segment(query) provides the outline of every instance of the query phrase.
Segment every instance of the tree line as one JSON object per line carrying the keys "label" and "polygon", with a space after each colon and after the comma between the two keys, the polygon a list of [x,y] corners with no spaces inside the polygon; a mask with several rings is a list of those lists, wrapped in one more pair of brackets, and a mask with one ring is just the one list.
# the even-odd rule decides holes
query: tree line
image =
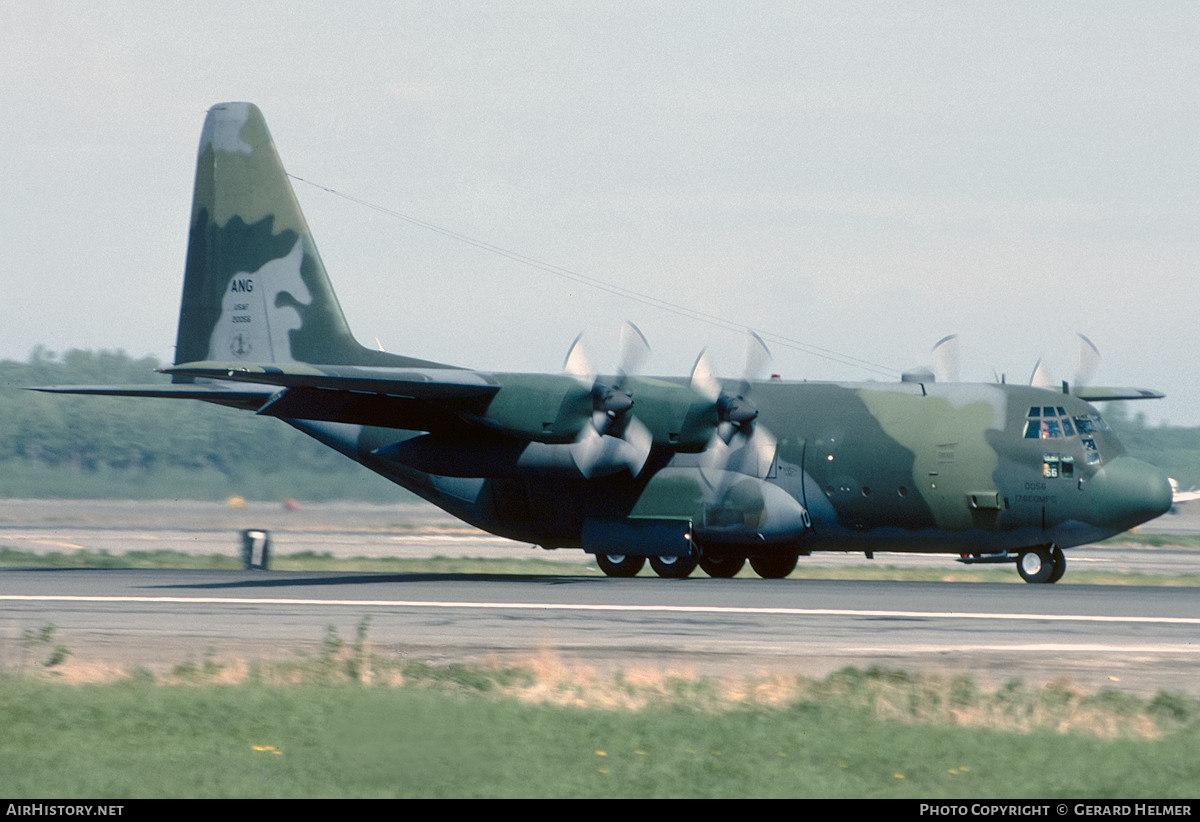
{"label": "tree line", "polygon": [[[205,403],[144,399],[41,394],[21,389],[38,385],[167,383],[169,379],[156,371],[162,364],[152,357],[133,358],[124,352],[73,350],[58,354],[38,346],[25,362],[0,360],[0,497],[214,498],[236,495],[259,499],[342,499],[386,502],[409,498],[408,493],[280,422]],[[1185,488],[1200,487],[1200,428],[1151,426],[1126,403],[1111,403],[1103,412],[1132,454],[1164,469]]]}
{"label": "tree line", "polygon": [[59,355],[38,346],[26,362],[0,361],[0,497],[74,497],[223,498],[230,495],[263,498],[353,499],[384,502],[410,498],[408,493],[280,422],[206,403],[147,399],[46,394],[22,389],[39,385],[134,384],[168,383],[170,378],[155,371],[162,366],[154,357],[133,358],[124,352],[71,350]]}

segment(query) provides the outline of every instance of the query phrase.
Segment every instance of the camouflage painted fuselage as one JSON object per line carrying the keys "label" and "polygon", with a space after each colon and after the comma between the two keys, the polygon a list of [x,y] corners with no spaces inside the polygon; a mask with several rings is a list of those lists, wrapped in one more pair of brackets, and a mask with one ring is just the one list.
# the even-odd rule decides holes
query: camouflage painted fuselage
{"label": "camouflage painted fuselage", "polygon": [[[67,386],[53,391],[200,400],[280,418],[463,519],[496,534],[549,547],[581,547],[604,558],[624,555],[709,560],[784,557],[820,550],[945,552],[1023,557],[1037,547],[1067,547],[1123,531],[1164,512],[1171,502],[1170,484],[1161,472],[1127,456],[1094,408],[1077,395],[1031,387],[924,382],[842,384],[771,381],[719,385],[698,371],[686,379],[488,373],[363,348],[351,334],[260,111],[249,103],[228,103],[210,109],[200,143],[176,354],[172,386]],[[787,563],[763,566],[763,576],[785,575]]]}
{"label": "camouflage painted fuselage", "polygon": [[[450,448],[398,449],[437,435],[384,429],[292,420],[292,424],[467,521],[501,535],[550,547],[579,546],[587,519],[639,518],[687,520],[693,524],[697,541],[704,549],[749,554],[777,551],[904,551],[985,554],[1050,544],[1067,547],[1117,534],[1166,509],[1170,489],[1160,471],[1130,458],[1092,406],[1072,396],[1024,386],[956,384],[846,384],[769,381],[755,385],[755,403],[779,441],[775,458],[762,478],[730,472],[712,482],[701,470],[697,454],[658,444],[641,476],[620,472],[587,480],[560,466],[518,467],[519,440],[505,450],[498,439],[469,443],[463,452]],[[1079,420],[1092,430],[1063,437],[1026,436],[1032,409],[1054,409],[1053,419]],[[519,395],[532,375],[491,375],[494,380]],[[655,437],[670,444],[674,431]]]}

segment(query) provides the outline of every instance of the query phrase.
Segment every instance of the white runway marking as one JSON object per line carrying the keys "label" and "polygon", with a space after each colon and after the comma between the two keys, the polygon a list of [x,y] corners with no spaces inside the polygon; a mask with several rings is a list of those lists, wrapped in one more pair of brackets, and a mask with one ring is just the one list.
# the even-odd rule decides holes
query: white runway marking
{"label": "white runway marking", "polygon": [[0,595],[0,601],[25,602],[83,602],[101,604],[143,603],[148,604],[201,604],[338,606],[391,608],[445,608],[495,610],[589,611],[598,612],[741,614],[807,616],[852,616],[931,619],[1125,623],[1185,625],[1200,625],[1200,617],[1175,617],[957,612],[838,609],[815,609],[771,607],[571,604],[565,603],[479,602],[285,598],[91,596],[75,595]]}

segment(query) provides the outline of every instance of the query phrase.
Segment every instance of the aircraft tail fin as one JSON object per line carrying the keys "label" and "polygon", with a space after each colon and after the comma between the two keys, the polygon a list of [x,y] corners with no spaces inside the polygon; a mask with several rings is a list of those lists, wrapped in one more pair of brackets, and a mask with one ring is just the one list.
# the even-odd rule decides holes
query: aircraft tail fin
{"label": "aircraft tail fin", "polygon": [[[354,340],[260,110],[248,102],[216,104],[207,114],[199,146],[188,250],[175,356],[175,364],[203,361],[238,363],[304,363],[342,365],[404,366],[437,365],[366,348]],[[176,377],[176,381],[192,381],[190,377]]]}

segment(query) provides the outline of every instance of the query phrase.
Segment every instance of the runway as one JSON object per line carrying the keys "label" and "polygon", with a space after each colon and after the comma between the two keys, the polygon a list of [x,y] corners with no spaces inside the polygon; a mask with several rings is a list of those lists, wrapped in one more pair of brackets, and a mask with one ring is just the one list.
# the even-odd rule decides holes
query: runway
{"label": "runway", "polygon": [[[348,642],[365,619],[371,651],[388,659],[432,662],[510,662],[545,654],[598,670],[642,668],[696,675],[793,674],[820,677],[847,665],[971,675],[988,686],[1019,678],[1029,684],[1060,680],[1088,688],[1116,687],[1145,695],[1162,689],[1200,696],[1200,600],[1194,588],[1101,586],[733,579],[623,580],[581,575],[582,555],[572,552],[560,575],[514,575],[299,573],[248,571],[0,570],[0,668],[27,666],[34,651],[21,643],[23,633],[54,624],[56,641],[72,651],[69,664],[79,670],[144,667],[157,671],[210,656],[220,659],[286,658],[300,652],[316,654],[330,625]],[[125,530],[127,522],[50,528],[55,541],[89,540],[88,533]],[[10,545],[33,524],[0,519],[0,544]],[[489,539],[458,533],[462,551],[492,550]],[[379,542],[383,533],[362,525],[363,542]]]}
{"label": "runway", "polygon": [[[119,554],[160,549],[198,555],[238,555],[241,530],[250,528],[271,531],[275,555],[309,552],[340,558],[412,557],[539,558],[576,566],[593,564],[581,551],[549,551],[486,534],[425,503],[372,504],[360,503],[309,503],[289,508],[279,503],[249,502],[235,506],[222,502],[174,501],[38,500],[0,499],[0,546],[42,554],[89,550]],[[1200,552],[1163,547],[1151,549],[1082,546],[1068,551],[1069,571],[1081,568],[1127,573],[1176,574],[1200,572]],[[1179,515],[1166,515],[1138,529],[1146,534],[1200,534],[1200,504],[1184,505]],[[958,567],[945,555],[879,554],[876,563],[904,567]],[[801,559],[805,565],[862,566],[866,561],[860,554],[817,553]]]}

